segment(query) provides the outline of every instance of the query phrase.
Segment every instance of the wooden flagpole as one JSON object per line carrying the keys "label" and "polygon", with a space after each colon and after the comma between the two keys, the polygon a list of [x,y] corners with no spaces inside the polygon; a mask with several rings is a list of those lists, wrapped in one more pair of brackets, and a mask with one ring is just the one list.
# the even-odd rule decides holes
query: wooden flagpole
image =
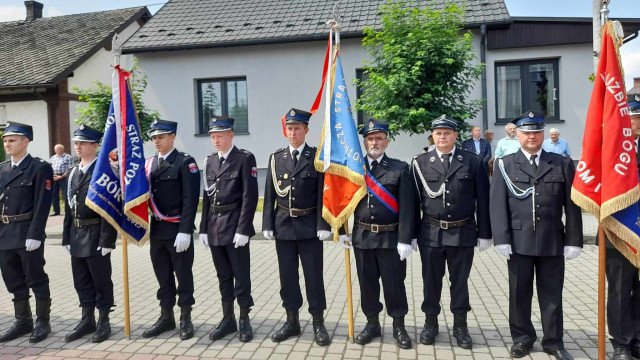
{"label": "wooden flagpole", "polygon": [[[354,324],[353,309],[351,272],[350,255],[350,250],[347,248],[345,248],[345,268],[346,274],[347,296],[348,318],[348,337],[350,342],[354,344]],[[349,235],[348,228],[348,222],[345,222],[344,226],[345,232],[347,236]]]}
{"label": "wooden flagpole", "polygon": [[124,312],[124,333],[127,340],[130,340],[130,315],[129,292],[128,265],[128,242],[126,237],[122,235],[122,248],[123,276]]}
{"label": "wooden flagpole", "polygon": [[598,292],[598,360],[606,360],[605,329],[605,280],[606,258],[606,250],[604,232],[601,224],[598,227],[598,238],[599,242],[598,249]]}
{"label": "wooden flagpole", "polygon": [[[127,249],[128,242],[126,236],[121,233],[122,245],[123,276],[124,314],[124,333],[127,340],[130,340],[130,317],[129,290],[128,267],[128,254]],[[122,45],[119,41],[117,32],[113,37],[112,42],[112,52],[114,56],[114,66],[120,65],[120,58],[122,51]]]}
{"label": "wooden flagpole", "polygon": [[[598,252],[598,360],[606,360],[605,327],[606,322],[605,317],[605,281],[606,259],[606,241],[603,228],[601,223],[599,223],[598,230],[598,237],[599,241]],[[601,34],[604,33],[604,27],[608,19],[609,10],[607,7],[610,0],[601,0],[600,21],[601,19]]]}

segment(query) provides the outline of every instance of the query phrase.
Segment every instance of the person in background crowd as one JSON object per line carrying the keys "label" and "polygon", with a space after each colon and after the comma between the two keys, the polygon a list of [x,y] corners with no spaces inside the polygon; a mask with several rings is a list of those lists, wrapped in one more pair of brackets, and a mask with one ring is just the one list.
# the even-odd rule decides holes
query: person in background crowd
{"label": "person in background crowd", "polygon": [[51,216],[60,215],[60,192],[62,192],[63,200],[66,208],[67,202],[67,178],[69,169],[75,165],[71,156],[64,152],[66,148],[61,144],[54,145],[54,154],[50,159],[50,163],[53,169],[54,174],[53,177],[53,195],[52,202],[53,212]]}

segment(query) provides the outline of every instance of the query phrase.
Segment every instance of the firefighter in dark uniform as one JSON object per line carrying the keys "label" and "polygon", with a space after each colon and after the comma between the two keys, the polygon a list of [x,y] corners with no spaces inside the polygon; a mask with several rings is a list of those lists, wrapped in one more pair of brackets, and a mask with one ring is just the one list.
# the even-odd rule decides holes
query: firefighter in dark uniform
{"label": "firefighter in dark uniform", "polygon": [[[69,170],[67,195],[68,199],[65,213],[62,245],[70,253],[74,286],[78,294],[82,311],[81,320],[72,332],[64,336],[67,342],[78,339],[87,334],[94,333],[92,341],[98,343],[108,339],[111,332],[109,320],[109,313],[114,305],[113,284],[111,279],[112,269],[110,258],[110,253],[115,247],[117,233],[115,229],[108,221],[86,205],[85,201],[95,166],[98,147],[104,133],[81,124],[79,129],[74,132],[73,140],[76,153],[81,160],[79,164]],[[100,314],[96,325],[95,310],[96,306]]]}
{"label": "firefighter in dark uniform", "polygon": [[322,217],[322,193],[324,181],[323,174],[316,171],[314,165],[316,148],[308,146],[305,142],[309,121],[312,114],[298,109],[292,109],[286,114],[285,131],[289,141],[289,146],[274,152],[270,155],[264,194],[263,234],[266,239],[275,239],[281,285],[280,294],[288,317],[282,328],[272,335],[273,342],[280,342],[301,333],[298,315],[303,302],[299,282],[298,263],[302,263],[310,312],[313,318],[314,341],[321,346],[329,345],[331,341],[324,324],[323,313],[326,308],[326,302],[323,278],[323,241],[331,235],[330,227]]}
{"label": "firefighter in dark uniform", "polygon": [[[44,340],[51,331],[49,321],[51,304],[48,275],[44,271],[44,249],[45,229],[52,197],[53,170],[48,162],[28,154],[27,147],[33,139],[33,126],[13,122],[8,124],[2,135],[6,154],[12,158],[0,164],[0,258],[0,268],[6,289],[15,296],[13,300],[16,320],[10,329],[0,336],[0,342],[6,342],[31,333],[29,341],[35,343]],[[29,301],[29,288],[33,291],[36,301],[36,320],[34,328]]]}
{"label": "firefighter in dark uniform", "polygon": [[[198,167],[194,158],[187,154],[178,151],[174,146],[178,123],[164,120],[155,120],[148,131],[159,154],[148,159],[145,166],[151,189],[149,204],[152,212],[150,231],[150,254],[155,274],[159,284],[157,298],[160,302],[161,314],[156,323],[142,334],[146,338],[153,337],[176,328],[173,308],[176,303],[176,294],[178,298],[177,303],[181,310],[179,336],[183,341],[194,336],[194,329],[191,319],[192,306],[195,302],[193,273],[194,251],[192,236],[195,228],[194,223],[198,205],[200,177]],[[178,285],[176,289],[176,278]]]}
{"label": "firefighter in dark uniform", "polygon": [[[575,169],[571,159],[541,150],[544,137],[544,115],[530,110],[511,122],[517,126],[517,136],[521,146],[520,150],[495,161],[491,191],[491,221],[496,251],[507,258],[509,279],[509,322],[512,339],[511,357],[518,358],[528,355],[536,339],[536,332],[531,320],[531,312],[534,275],[536,279],[543,330],[542,348],[556,359],[573,359],[564,348],[563,332],[562,293],[564,280],[565,258],[569,260],[579,256],[583,244],[581,211],[570,198]],[[563,209],[566,220],[562,223]]]}
{"label": "firefighter in dark uniform", "polygon": [[[250,324],[249,313],[254,303],[251,294],[249,238],[255,234],[253,220],[257,205],[258,197],[257,171],[255,156],[250,152],[233,146],[233,118],[218,116],[212,118],[209,124],[209,131],[212,142],[218,151],[205,158],[203,203],[199,239],[201,243],[210,249],[219,282],[222,303],[223,319],[208,337],[213,341],[239,330],[239,341],[248,342],[253,338],[253,332]],[[240,309],[239,323],[236,323],[233,303],[236,298]]]}
{"label": "firefighter in dark uniform", "polygon": [[381,328],[378,314],[384,309],[380,299],[380,279],[382,282],[387,314],[393,318],[393,335],[399,347],[405,349],[412,348],[412,343],[404,324],[404,318],[408,311],[408,306],[405,285],[407,259],[412,251],[411,241],[414,233],[416,204],[414,188],[407,163],[389,157],[384,153],[389,143],[388,136],[389,124],[371,118],[360,131],[366,151],[366,167],[376,185],[368,186],[367,196],[360,201],[355,209],[352,239],[360,288],[362,309],[367,318],[367,322],[362,332],[356,336],[355,342],[361,345],[369,344],[373,338],[381,336]]}
{"label": "firefighter in dark uniform", "polygon": [[[633,358],[640,358],[640,281],[637,268],[607,239],[606,244],[606,273],[608,285],[607,318],[608,328],[614,350],[613,360],[625,360]],[[631,124],[635,139],[637,151],[640,134],[640,96],[636,95],[628,98],[629,113],[631,117]],[[640,153],[637,152],[636,160],[639,171],[640,169]]]}
{"label": "firefighter in dark uniform", "polygon": [[450,309],[454,316],[453,335],[459,347],[466,349],[472,349],[472,340],[469,334],[467,324],[467,314],[471,309],[469,300],[468,281],[474,255],[474,247],[478,247],[481,252],[491,246],[491,229],[489,215],[489,181],[486,168],[477,154],[455,147],[455,141],[458,135],[458,122],[443,115],[431,122],[436,148],[415,157],[412,163],[412,176],[418,189],[422,212],[422,219],[416,227],[418,233],[417,237],[422,263],[422,273],[424,285],[424,298],[422,309],[426,316],[425,324],[420,336],[421,343],[429,345],[434,343],[439,330],[437,318],[441,310],[440,303],[442,287],[442,280],[447,267],[449,272],[451,284],[451,300]]}

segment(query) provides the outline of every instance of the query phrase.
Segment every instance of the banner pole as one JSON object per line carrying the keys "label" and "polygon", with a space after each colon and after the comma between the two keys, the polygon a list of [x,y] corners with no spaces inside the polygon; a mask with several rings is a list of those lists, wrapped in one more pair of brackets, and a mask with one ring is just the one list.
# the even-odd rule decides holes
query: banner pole
{"label": "banner pole", "polygon": [[128,267],[128,252],[127,250],[128,242],[125,236],[122,236],[123,277],[124,311],[124,333],[127,340],[130,340],[130,317],[129,294],[129,290]]}
{"label": "banner pole", "polygon": [[606,241],[602,225],[599,223],[598,230],[598,238],[599,242],[598,249],[598,313],[598,360],[606,360],[605,329],[605,280],[606,258]]}
{"label": "banner pole", "polygon": [[[347,296],[348,320],[348,337],[350,342],[354,344],[354,325],[353,308],[351,272],[350,255],[350,251],[347,247],[345,250],[345,268],[346,274]],[[344,226],[346,235],[349,236],[348,225],[345,221]]]}

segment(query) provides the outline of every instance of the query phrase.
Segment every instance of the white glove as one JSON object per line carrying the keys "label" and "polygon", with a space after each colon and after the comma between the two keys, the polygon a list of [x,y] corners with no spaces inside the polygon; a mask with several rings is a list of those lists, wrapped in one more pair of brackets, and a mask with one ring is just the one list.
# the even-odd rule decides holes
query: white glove
{"label": "white glove", "polygon": [[320,240],[324,240],[328,239],[331,235],[331,232],[326,230],[318,230],[317,232],[317,236],[319,239]]}
{"label": "white glove", "polygon": [[565,260],[571,260],[577,258],[581,253],[582,249],[581,247],[573,246],[564,246],[564,254]]}
{"label": "white glove", "polygon": [[42,241],[31,239],[27,239],[25,243],[26,251],[32,251],[37,249],[41,246],[42,242]]}
{"label": "white glove", "polygon": [[512,248],[510,244],[503,244],[499,245],[496,245],[495,248],[497,253],[506,257],[508,261],[510,258],[510,254],[512,254]]}
{"label": "white glove", "polygon": [[249,236],[244,235],[236,233],[234,236],[233,242],[235,245],[234,247],[236,248],[244,246],[248,243],[249,239]]}
{"label": "white glove", "polygon": [[101,255],[104,256],[108,255],[113,249],[114,248],[102,248],[101,251]]}
{"label": "white glove", "polygon": [[418,250],[418,243],[417,239],[412,239],[411,242],[411,246],[413,250],[417,252]]}
{"label": "white glove", "polygon": [[400,260],[403,261],[407,259],[411,253],[412,251],[412,245],[408,244],[400,243],[400,241],[397,245],[397,250],[400,257]]}
{"label": "white glove", "polygon": [[199,240],[201,244],[207,248],[211,247],[210,246],[208,242],[208,235],[205,233],[200,233],[199,236]]}
{"label": "white glove", "polygon": [[490,239],[486,239],[478,238],[478,242],[476,246],[480,252],[487,250],[492,244],[492,240]]}
{"label": "white glove", "polygon": [[339,235],[338,244],[344,248],[345,249],[353,250],[353,247],[351,243],[351,239],[349,236],[345,235]]}
{"label": "white glove", "polygon": [[274,240],[274,232],[271,230],[263,230],[263,235],[265,239],[270,240]]}
{"label": "white glove", "polygon": [[70,245],[63,245],[64,250],[69,254],[70,254]]}
{"label": "white glove", "polygon": [[176,253],[180,253],[187,250],[189,248],[191,241],[191,235],[186,233],[178,233],[174,242],[174,246],[176,249]]}

